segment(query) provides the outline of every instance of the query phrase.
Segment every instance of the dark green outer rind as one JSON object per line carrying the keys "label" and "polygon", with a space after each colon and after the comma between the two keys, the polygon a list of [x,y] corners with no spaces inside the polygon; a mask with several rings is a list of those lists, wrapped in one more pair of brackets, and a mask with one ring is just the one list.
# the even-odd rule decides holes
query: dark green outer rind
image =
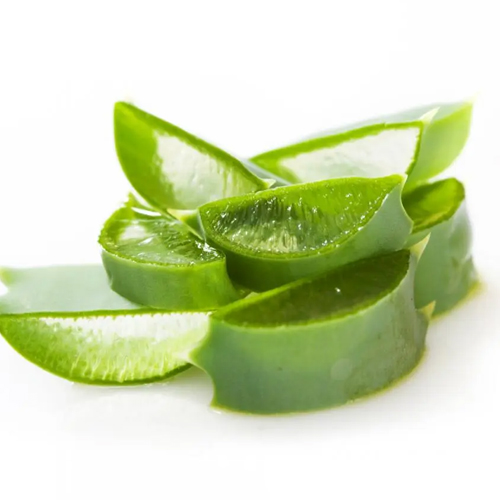
{"label": "dark green outer rind", "polygon": [[[449,219],[434,226],[430,231],[430,239],[419,262],[415,278],[415,301],[417,307],[422,307],[430,302],[435,302],[434,316],[449,310],[466,297],[478,282],[477,276],[472,257],[472,230],[464,201],[454,215]],[[408,244],[410,245],[429,234],[429,229],[412,235]]]}
{"label": "dark green outer rind", "polygon": [[225,260],[222,260],[189,266],[162,266],[151,264],[138,263],[107,252],[103,250],[101,255],[104,266],[108,275],[111,288],[116,292],[131,301],[168,311],[183,311],[211,310],[239,299],[241,295],[237,292],[227,274]]}
{"label": "dark green outer rind", "polygon": [[[254,191],[266,189],[268,184],[250,172],[241,161],[215,146],[206,142],[176,126],[125,102],[116,102],[114,113],[114,127],[116,152],[123,170],[126,176],[136,191],[153,207],[165,213],[171,208],[178,209],[195,209],[197,206],[188,206],[180,199],[176,199],[173,193],[159,181],[157,167],[154,162],[158,160],[157,134],[165,133],[177,137],[193,148],[208,156],[215,158],[239,175],[246,179],[248,183],[254,185]],[[186,190],[196,189],[196,185],[188,184]],[[207,198],[204,202],[211,201],[210,193],[206,193]]]}
{"label": "dark green outer rind", "polygon": [[398,287],[377,303],[363,311],[338,319],[315,323],[267,328],[244,327],[223,322],[223,309],[216,315],[222,319],[212,318],[209,333],[190,355],[190,361],[208,373],[214,384],[213,406],[244,412],[266,414],[308,411],[336,406],[384,388],[409,372],[416,366],[423,353],[428,320],[423,313],[415,310],[413,279],[416,257],[412,256],[411,268]]}
{"label": "dark green outer rind", "polygon": [[403,248],[406,241],[411,231],[412,224],[402,206],[401,199],[401,183],[392,189],[377,212],[372,218],[361,230],[339,246],[333,249],[328,253],[324,252],[300,258],[268,258],[256,255],[250,255],[238,252],[216,240],[212,239],[210,232],[206,233],[207,240],[211,245],[224,251],[226,255],[228,272],[230,277],[239,284],[255,291],[265,291],[299,279],[321,273],[342,265],[362,258]]}

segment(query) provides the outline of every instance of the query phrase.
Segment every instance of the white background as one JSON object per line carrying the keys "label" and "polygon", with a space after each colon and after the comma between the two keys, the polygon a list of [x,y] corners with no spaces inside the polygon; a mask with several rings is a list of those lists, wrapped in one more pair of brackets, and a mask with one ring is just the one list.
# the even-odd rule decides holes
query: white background
{"label": "white background", "polygon": [[127,99],[241,156],[251,155],[323,128],[424,103],[478,95],[471,140],[452,172],[466,182],[475,235],[475,256],[483,281],[482,291],[450,315],[431,325],[425,359],[413,376],[383,394],[337,409],[306,415],[268,418],[216,413],[208,407],[212,391],[207,377],[193,369],[164,385],[114,389],[76,386],[42,371],[19,357],[0,337],[0,499],[37,499],[228,498],[386,498],[499,498],[498,472],[500,436],[500,262],[498,251],[500,140],[499,18],[493,1],[364,1],[294,2],[250,1],[66,2],[0,0],[0,264],[13,266],[99,261],[96,239],[101,224],[128,192],[114,153],[111,110],[115,100]]}

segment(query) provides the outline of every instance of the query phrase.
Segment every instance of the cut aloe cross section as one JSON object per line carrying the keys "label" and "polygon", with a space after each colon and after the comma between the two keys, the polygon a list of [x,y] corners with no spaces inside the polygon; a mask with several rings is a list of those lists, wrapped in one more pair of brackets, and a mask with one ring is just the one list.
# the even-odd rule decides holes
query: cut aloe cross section
{"label": "cut aloe cross section", "polygon": [[273,288],[300,278],[329,270],[342,264],[372,255],[402,248],[411,231],[412,223],[402,206],[401,199],[402,177],[397,175],[378,179],[357,178],[332,180],[278,188],[250,195],[217,201],[200,207],[200,220],[208,241],[225,252],[230,276],[237,282],[253,290],[260,291]]}
{"label": "cut aloe cross section", "polygon": [[102,260],[110,279],[112,289],[132,301],[165,310],[193,310],[212,309],[240,298],[227,274],[225,256],[200,239],[190,231],[189,227],[170,216],[164,216],[142,206],[133,197],[110,217],[104,226],[99,239],[102,249]]}
{"label": "cut aloe cross section", "polygon": [[209,332],[193,350],[189,357],[190,361],[207,372],[214,383],[213,405],[239,411],[255,413],[276,413],[314,410],[338,405],[383,388],[407,373],[418,363],[423,351],[430,311],[418,312],[414,305],[414,272],[417,256],[406,249],[397,252],[356,262],[313,278],[302,280],[222,308],[212,314]]}
{"label": "cut aloe cross section", "polygon": [[251,161],[293,183],[311,182],[335,178],[360,176],[367,177],[379,177],[395,174],[406,174],[410,172],[416,159],[423,126],[418,122],[407,124],[373,125],[350,131],[314,139],[265,153],[252,158]]}
{"label": "cut aloe cross section", "polygon": [[413,233],[409,241],[409,246],[430,233],[430,239],[418,266],[415,282],[416,305],[420,307],[432,301],[436,301],[435,314],[449,310],[468,294],[477,282],[477,277],[471,253],[472,245],[472,233],[465,203],[465,191],[463,186],[458,180],[451,178],[419,187],[403,197],[404,206],[414,222]]}
{"label": "cut aloe cross section", "polygon": [[229,154],[175,126],[141,110],[130,104],[120,102],[115,105],[114,121],[116,150],[124,172],[135,189],[144,199],[154,207],[164,212],[170,208],[179,209],[193,209],[205,203],[218,199],[257,191],[268,188],[270,184],[251,173],[242,162]]}
{"label": "cut aloe cross section", "polygon": [[208,314],[200,312],[162,312],[140,309],[113,292],[109,289],[104,271],[101,266],[66,266],[62,267],[18,270],[9,269],[2,271],[2,277],[9,292],[0,298],[0,332],[13,348],[30,361],[50,372],[70,380],[94,384],[138,384],[166,378],[190,366],[181,358],[180,353],[206,333]]}
{"label": "cut aloe cross section", "polygon": [[362,176],[375,177],[397,173],[405,173],[409,175],[407,183],[409,187],[434,176],[446,169],[455,159],[464,147],[469,133],[472,110],[472,101],[429,105],[386,116],[375,118],[338,129],[324,132],[309,138],[302,142],[271,151],[263,153],[250,160],[256,164],[293,182],[307,182],[337,177]]}

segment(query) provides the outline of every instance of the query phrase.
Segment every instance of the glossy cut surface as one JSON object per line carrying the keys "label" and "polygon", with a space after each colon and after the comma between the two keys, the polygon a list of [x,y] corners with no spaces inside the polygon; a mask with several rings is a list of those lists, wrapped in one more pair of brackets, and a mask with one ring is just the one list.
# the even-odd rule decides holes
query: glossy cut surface
{"label": "glossy cut surface", "polygon": [[179,354],[207,331],[207,313],[159,312],[143,309],[127,301],[109,289],[103,267],[96,265],[84,266],[67,266],[51,268],[9,269],[2,271],[2,280],[7,288],[7,293],[0,297],[0,332],[16,351],[33,363],[54,374],[73,381],[94,384],[137,384],[163,379],[189,367]]}
{"label": "glossy cut surface", "polygon": [[451,309],[473,289],[478,280],[472,257],[472,231],[465,203],[465,191],[463,185],[455,179],[452,178],[421,186],[403,197],[404,206],[414,221],[414,230],[408,244],[412,244],[430,234],[429,240],[418,266],[415,279],[415,298],[417,306],[421,307],[431,302],[435,302],[435,315]]}
{"label": "glossy cut surface", "polygon": [[209,310],[228,303],[239,298],[227,274],[224,254],[209,245],[194,234],[188,226],[170,216],[159,214],[141,205],[132,196],[129,201],[112,215],[104,225],[99,240],[103,250],[102,259],[110,280],[111,288],[131,301],[166,310]]}
{"label": "glossy cut surface", "polygon": [[[345,266],[334,272],[327,273],[310,280],[304,280],[296,285],[291,284],[283,288],[277,293],[269,293],[264,300],[256,299],[235,303],[233,307],[228,307],[214,317],[222,316],[225,322],[233,324],[259,327],[306,324],[310,322],[339,318],[370,306],[379,300],[400,283],[407,271],[406,265],[408,261],[406,252],[401,251],[393,255],[365,261]],[[383,267],[385,271],[383,278],[374,275],[374,262]],[[336,286],[331,286],[333,280]]]}
{"label": "glossy cut surface", "polygon": [[465,190],[463,184],[454,178],[451,178],[424,185],[417,189],[409,193],[404,195],[403,200],[404,207],[414,224],[413,229],[413,233],[417,233],[423,230],[428,229],[452,217],[465,199]]}
{"label": "glossy cut surface", "polygon": [[209,333],[191,353],[190,360],[209,374],[214,384],[213,405],[238,411],[267,414],[306,411],[336,406],[383,388],[409,371],[418,363],[423,351],[429,315],[415,310],[413,296],[413,274],[417,258],[408,251],[397,252],[352,263],[320,276],[300,281],[227,306],[217,311],[211,318]]}
{"label": "glossy cut surface", "polygon": [[251,161],[293,183],[311,182],[335,178],[352,177],[381,177],[393,174],[406,174],[410,172],[416,160],[423,126],[418,121],[412,124],[380,125],[372,125],[338,134],[310,139],[300,143],[264,153],[252,158]]}
{"label": "glossy cut surface", "polygon": [[152,206],[166,213],[169,208],[178,209],[193,209],[203,204],[217,199],[244,194],[265,189],[270,185],[250,172],[241,161],[212,145],[167,122],[145,112],[130,104],[119,102],[115,104],[114,121],[116,151],[124,172],[134,188]]}
{"label": "glossy cut surface", "polygon": [[284,187],[251,195],[223,200],[202,206],[200,210],[200,221],[208,241],[226,253],[229,272],[234,280],[251,289],[262,290],[273,288],[294,280],[328,270],[340,265],[377,253],[394,250],[402,247],[411,230],[411,222],[401,204],[400,196],[403,180],[399,175],[378,179],[355,178],[331,180],[308,184]]}

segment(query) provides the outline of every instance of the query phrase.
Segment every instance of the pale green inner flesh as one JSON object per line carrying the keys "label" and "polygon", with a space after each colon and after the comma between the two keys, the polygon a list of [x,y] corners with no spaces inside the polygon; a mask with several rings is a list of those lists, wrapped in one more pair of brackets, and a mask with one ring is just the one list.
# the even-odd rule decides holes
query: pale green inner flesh
{"label": "pale green inner flesh", "polygon": [[455,179],[451,178],[429,184],[424,185],[403,196],[403,204],[405,209],[410,217],[414,221],[413,234],[431,227],[452,217],[465,198],[465,194],[463,186],[460,182]]}
{"label": "pale green inner flesh", "polygon": [[225,162],[220,158],[210,155],[194,147],[180,138],[169,134],[165,131],[156,131],[155,136],[157,147],[153,168],[158,171],[158,180],[165,189],[170,189],[175,199],[181,200],[184,205],[190,207],[195,207],[210,201],[255,191],[256,187],[255,182],[243,175],[230,164]]}
{"label": "pale green inner flesh", "polygon": [[187,226],[170,216],[161,215],[144,209],[128,205],[115,212],[107,222],[100,237],[100,242],[104,249],[111,253],[140,262],[176,265],[193,265],[198,263],[213,262],[223,258],[222,254],[194,235]]}
{"label": "pale green inner flesh", "polygon": [[170,372],[185,365],[185,361],[179,358],[179,354],[205,334],[209,316],[205,313],[153,313],[129,314],[112,315],[44,316],[13,316],[0,318],[0,327],[3,335],[19,352],[32,361],[52,372],[73,380],[103,383],[123,383],[161,378]]}
{"label": "pale green inner flesh", "polygon": [[413,163],[415,159],[420,135],[420,127],[413,126],[392,128],[369,128],[365,131],[359,131],[357,136],[352,137],[348,135],[309,141],[258,156],[254,160],[258,163],[286,177],[291,181],[302,182],[312,182],[332,178],[357,176],[366,177],[381,177],[393,174],[405,174]]}
{"label": "pale green inner flesh", "polygon": [[0,277],[7,290],[5,294],[0,296],[0,314],[17,314],[39,312],[69,312],[107,310],[134,310],[142,307],[125,299],[110,289],[107,276],[101,264],[96,265],[64,266],[18,269],[6,269],[0,270]]}
{"label": "pale green inner flesh", "polygon": [[115,138],[118,154],[125,172],[138,192],[160,209],[165,210],[169,208],[182,209],[193,209],[205,203],[226,197],[249,193],[265,188],[265,184],[246,169],[240,161],[216,147],[203,141],[175,126],[126,103],[117,103],[115,109]]}
{"label": "pale green inner flesh", "polygon": [[276,255],[283,254],[299,254],[339,245],[369,222],[388,194],[402,179],[397,176],[374,180],[364,179],[346,179],[280,188],[243,197],[225,200],[202,207],[200,211],[203,225],[215,241],[245,250],[249,253]]}
{"label": "pale green inner flesh", "polygon": [[208,314],[201,312],[187,312],[161,313],[137,310],[140,306],[133,304],[112,291],[109,287],[105,273],[101,265],[86,265],[23,269],[5,269],[0,273],[8,292],[0,298],[0,332],[17,351],[31,361],[54,373],[73,380],[100,383],[130,383],[163,377],[186,364],[180,354],[207,332]]}
{"label": "pale green inner flesh", "polygon": [[261,327],[277,327],[284,325],[313,322],[341,317],[366,308],[378,301],[397,287],[408,271],[410,253],[405,250],[352,263],[313,279],[286,286],[278,290],[265,293],[256,298],[243,301],[216,312],[213,316],[229,323]]}

